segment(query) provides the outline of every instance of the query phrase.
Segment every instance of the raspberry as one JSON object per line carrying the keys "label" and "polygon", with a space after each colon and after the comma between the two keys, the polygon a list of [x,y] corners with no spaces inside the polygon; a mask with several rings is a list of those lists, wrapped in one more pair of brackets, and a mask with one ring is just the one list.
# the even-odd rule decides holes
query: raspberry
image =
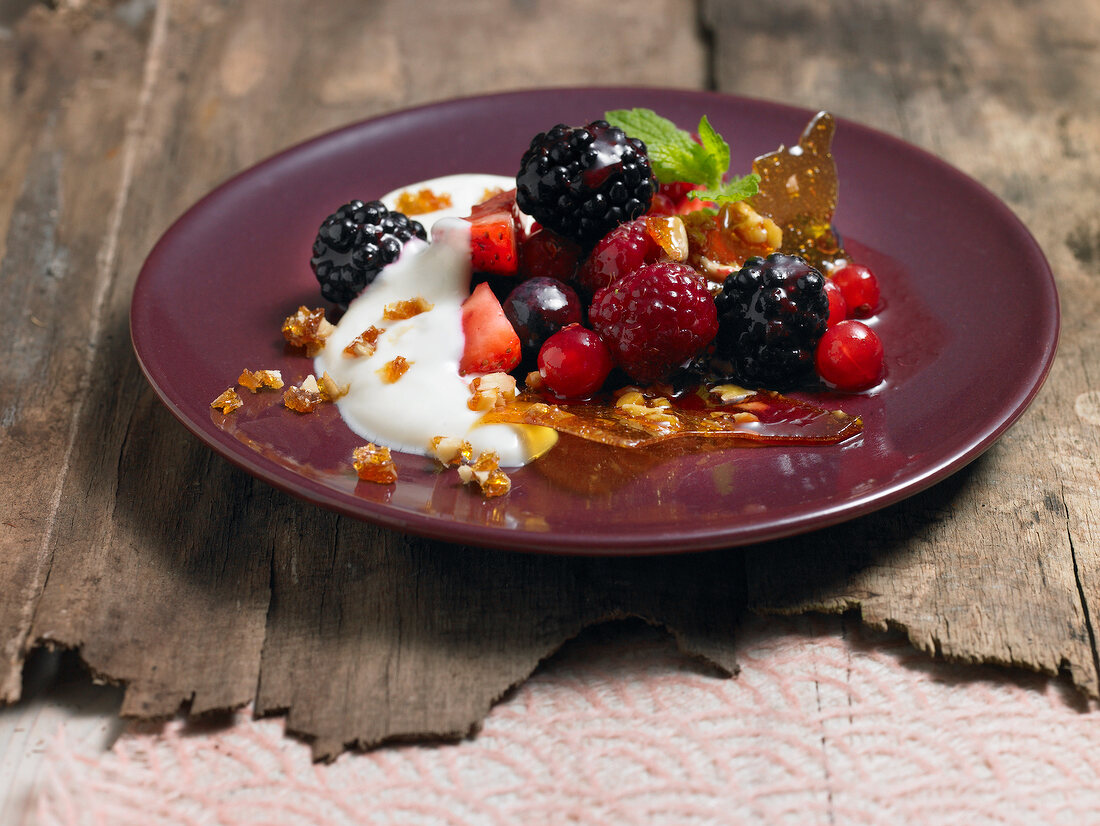
{"label": "raspberry", "polygon": [[674,369],[702,352],[714,337],[718,329],[716,309],[705,282],[692,268],[679,263],[663,262],[641,267],[597,292],[589,311],[590,323],[608,345],[617,364],[636,382],[649,383],[667,377]]}
{"label": "raspberry", "polygon": [[647,211],[657,186],[643,142],[630,138],[621,130],[600,119],[581,128],[559,124],[547,132],[536,135],[522,158],[517,178],[516,202],[520,209],[544,226],[588,248],[617,225],[642,215]]}
{"label": "raspberry", "polygon": [[370,284],[383,268],[397,259],[405,243],[413,237],[427,240],[424,226],[399,212],[390,211],[379,201],[364,202],[355,200],[341,207],[323,222],[315,239],[310,264],[321,286],[322,297],[344,307]]}
{"label": "raspberry", "polygon": [[599,289],[608,286],[619,278],[649,263],[655,263],[665,256],[663,250],[647,231],[644,217],[620,225],[612,230],[597,243],[578,271],[575,281],[580,294],[590,300]]}
{"label": "raspberry", "polygon": [[800,257],[774,253],[765,258],[751,257],[739,271],[728,276],[715,300],[720,323],[716,343],[716,354],[731,363],[734,376],[743,383],[777,388],[791,384],[813,369],[815,348],[825,331],[829,310],[824,277]]}

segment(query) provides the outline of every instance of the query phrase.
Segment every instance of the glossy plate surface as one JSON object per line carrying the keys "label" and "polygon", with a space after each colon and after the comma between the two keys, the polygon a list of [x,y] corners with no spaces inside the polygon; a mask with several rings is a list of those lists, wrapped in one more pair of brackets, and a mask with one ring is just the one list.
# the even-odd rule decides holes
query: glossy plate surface
{"label": "glossy plate surface", "polygon": [[225,417],[208,406],[246,367],[278,369],[294,383],[313,370],[311,361],[284,351],[279,323],[299,305],[322,306],[308,262],[313,237],[323,217],[353,197],[368,200],[408,183],[458,172],[513,174],[532,135],[559,122],[584,123],[613,108],[650,107],[689,129],[705,113],[731,144],[734,172],[748,172],[753,157],[795,142],[813,113],[777,104],[700,92],[611,88],[520,92],[446,102],[366,121],[295,147],[237,176],[203,199],[173,225],[148,257],[134,292],[130,323],[140,365],[163,401],[190,431],[228,460],[276,487],[323,507],[403,531],[465,544],[566,553],[639,554],[723,547],[781,537],[830,525],[894,503],[944,478],[981,454],[1026,409],[1048,372],[1057,346],[1059,311],[1053,276],[1036,242],[1005,205],[980,185],[935,157],[887,135],[840,119],[833,147],[840,173],[840,206],[835,221],[853,258],[877,271],[886,305],[873,322],[887,349],[888,382],[870,395],[810,394],[826,407],[840,407],[865,419],[863,436],[839,446],[610,453],[563,443],[541,461],[513,473],[510,495],[490,501],[421,457],[397,454],[401,480],[388,488],[357,481],[347,459],[358,440],[331,409],[305,418],[278,407],[278,393],[245,398],[247,415]]}

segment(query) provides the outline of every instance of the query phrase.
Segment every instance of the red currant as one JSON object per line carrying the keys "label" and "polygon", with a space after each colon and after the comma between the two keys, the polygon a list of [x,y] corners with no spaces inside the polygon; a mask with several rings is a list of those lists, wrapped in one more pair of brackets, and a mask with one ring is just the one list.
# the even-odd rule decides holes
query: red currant
{"label": "red currant", "polygon": [[566,398],[583,398],[595,392],[602,386],[613,366],[611,354],[599,335],[591,330],[574,323],[551,335],[544,343],[538,354],[538,364],[539,372],[545,386],[557,395]]}
{"label": "red currant", "polygon": [[880,300],[880,292],[877,280],[871,270],[861,265],[849,264],[837,270],[832,276],[832,280],[840,289],[847,305],[849,318],[866,318],[872,316],[877,310]]}
{"label": "red currant", "polygon": [[880,339],[868,326],[859,321],[843,320],[828,328],[818,345],[815,356],[817,371],[824,380],[843,391],[859,391],[869,389],[882,381],[885,372],[883,347]]}
{"label": "red currant", "polygon": [[831,327],[847,318],[847,304],[840,288],[834,281],[826,279],[824,286],[824,290],[828,299],[829,311],[827,322],[827,326]]}

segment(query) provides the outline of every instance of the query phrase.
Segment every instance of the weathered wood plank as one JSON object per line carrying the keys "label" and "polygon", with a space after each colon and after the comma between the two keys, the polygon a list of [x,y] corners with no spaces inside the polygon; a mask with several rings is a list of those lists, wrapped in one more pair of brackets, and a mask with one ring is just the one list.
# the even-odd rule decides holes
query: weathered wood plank
{"label": "weathered wood plank", "polygon": [[37,5],[11,24],[10,36],[0,40],[0,156],[0,330],[0,464],[5,470],[5,484],[0,487],[0,650],[0,702],[18,699],[24,643],[37,597],[47,576],[54,543],[65,538],[70,526],[57,519],[58,500],[74,454],[84,449],[74,441],[77,414],[90,394],[109,391],[85,380],[102,323],[102,306],[111,275],[99,264],[111,243],[113,210],[118,201],[126,127],[138,99],[148,27],[131,25],[96,8],[80,12],[51,12]]}
{"label": "weathered wood plank", "polygon": [[831,110],[894,133],[935,152],[980,180],[1007,201],[1036,235],[1058,278],[1064,315],[1060,356],[1033,409],[981,460],[964,474],[896,508],[815,537],[751,551],[748,558],[752,606],[762,611],[859,610],[872,625],[903,625],[916,645],[954,659],[1012,663],[1050,672],[1068,669],[1075,683],[1095,696],[1098,691],[1095,638],[1100,591],[1097,525],[1100,521],[1100,427],[1095,416],[1100,345],[1098,185],[1100,181],[1100,96],[1094,79],[1100,66],[1100,15],[1076,2],[880,4],[856,0],[827,6],[803,0],[773,6],[712,2],[705,5],[716,48],[716,75],[720,88]]}

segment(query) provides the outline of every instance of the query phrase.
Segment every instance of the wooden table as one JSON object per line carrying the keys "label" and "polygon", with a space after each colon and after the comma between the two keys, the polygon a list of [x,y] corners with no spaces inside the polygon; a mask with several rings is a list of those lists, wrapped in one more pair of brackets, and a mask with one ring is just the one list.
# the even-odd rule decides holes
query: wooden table
{"label": "wooden table", "polygon": [[[435,2],[140,0],[0,0],[0,431],[0,645],[0,699],[18,699],[22,662],[36,645],[76,647],[94,675],[126,685],[122,714],[143,717],[201,713],[253,703],[260,714],[282,712],[322,759],[393,738],[468,733],[499,697],[583,626],[631,614],[672,628],[681,647],[735,672],[737,627],[744,612],[858,611],[870,626],[904,628],[915,646],[939,657],[1062,673],[1091,697],[1100,692],[1096,638],[1100,597],[1100,5],[1071,0],[1038,3],[779,0],[773,3],[668,0],[596,5],[579,0]],[[500,89],[588,83],[706,88],[830,110],[925,147],[979,180],[1005,200],[1037,237],[1057,277],[1064,315],[1059,358],[1033,407],[987,454],[953,478],[895,507],[839,527],[770,545],[667,560],[562,559],[453,548],[361,524],[303,504],[237,471],[187,434],[154,397],[131,353],[127,320],[133,280],[152,245],[175,217],[217,183],[280,149],[346,123],[414,104]]]}

